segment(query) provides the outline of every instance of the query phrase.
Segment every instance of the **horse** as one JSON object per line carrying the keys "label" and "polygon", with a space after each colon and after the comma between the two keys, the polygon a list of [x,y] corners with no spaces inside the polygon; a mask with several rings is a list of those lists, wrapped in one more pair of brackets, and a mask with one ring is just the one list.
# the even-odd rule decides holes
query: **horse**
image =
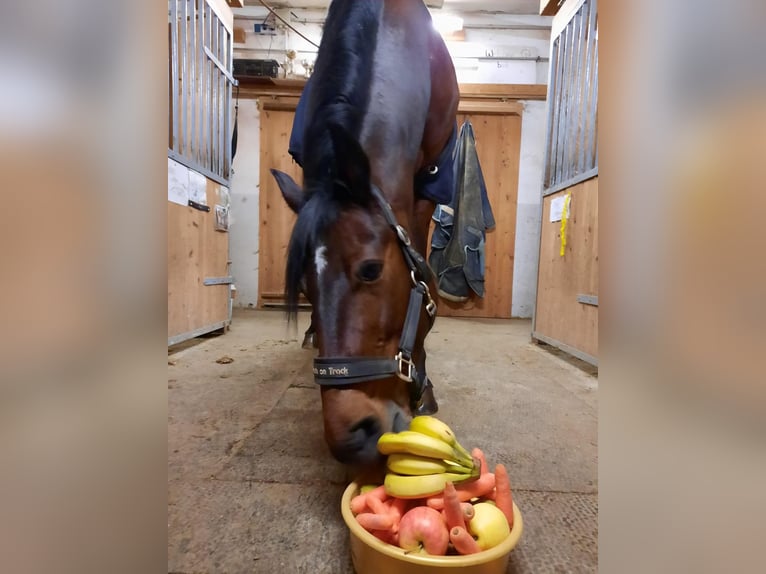
{"label": "horse", "polygon": [[422,0],[334,0],[329,8],[305,106],[303,188],[285,173],[272,170],[284,200],[297,215],[288,246],[285,279],[286,303],[290,320],[295,320],[301,291],[312,305],[312,327],[317,349],[312,373],[320,388],[325,440],[333,457],[342,463],[368,468],[382,462],[376,443],[383,432],[406,430],[413,414],[433,414],[439,409],[426,370],[425,338],[435,321],[434,276],[425,259],[430,220],[435,208],[434,200],[423,195],[423,184],[454,138],[459,93],[454,67],[444,41],[433,26],[429,12]]}

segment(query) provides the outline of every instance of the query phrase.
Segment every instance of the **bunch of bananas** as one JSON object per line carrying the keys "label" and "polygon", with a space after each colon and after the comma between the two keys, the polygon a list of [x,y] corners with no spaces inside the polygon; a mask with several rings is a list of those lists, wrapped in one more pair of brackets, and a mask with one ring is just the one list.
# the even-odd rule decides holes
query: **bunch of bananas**
{"label": "bunch of bananas", "polygon": [[431,416],[417,416],[412,419],[409,430],[393,433],[384,433],[377,442],[379,452],[387,456],[387,471],[384,482],[385,490],[389,495],[399,498],[419,498],[442,493],[447,482],[456,484],[476,479],[480,474],[480,465],[458,442],[453,431],[443,422]]}

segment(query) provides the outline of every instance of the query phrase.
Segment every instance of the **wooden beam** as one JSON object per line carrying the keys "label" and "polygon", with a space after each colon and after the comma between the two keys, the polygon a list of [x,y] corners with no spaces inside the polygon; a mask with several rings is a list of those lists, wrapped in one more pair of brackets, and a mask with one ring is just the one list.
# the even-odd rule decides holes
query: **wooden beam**
{"label": "wooden beam", "polygon": [[242,8],[245,6],[244,1],[245,0],[226,0],[228,5],[233,8]]}
{"label": "wooden beam", "polygon": [[539,14],[545,16],[550,16],[555,15],[558,11],[563,0],[540,0],[540,7]]}
{"label": "wooden beam", "polygon": [[461,99],[483,99],[487,98],[505,100],[545,100],[547,96],[547,84],[461,84],[459,85]]}
{"label": "wooden beam", "polygon": [[458,113],[476,114],[513,115],[521,115],[523,111],[523,104],[515,101],[510,102],[506,101],[468,100],[461,100],[458,105]]}
{"label": "wooden beam", "polygon": [[[543,84],[462,84],[459,86],[461,100],[494,100],[505,101],[528,100],[545,100],[547,96],[547,85]],[[306,83],[303,79],[297,80],[274,78],[238,78],[240,85],[240,98],[256,98],[264,96],[273,96],[277,97],[290,96],[300,96]]]}

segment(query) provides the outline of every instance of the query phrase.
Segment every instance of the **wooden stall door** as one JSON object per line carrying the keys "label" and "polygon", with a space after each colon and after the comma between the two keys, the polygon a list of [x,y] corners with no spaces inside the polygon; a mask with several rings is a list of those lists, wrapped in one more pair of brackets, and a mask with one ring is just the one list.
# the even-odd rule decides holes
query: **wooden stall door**
{"label": "wooden stall door", "polygon": [[[215,230],[215,215],[213,210],[207,212],[169,202],[167,202],[167,214],[168,332],[168,346],[198,335],[226,327],[230,320],[230,285],[225,283],[206,285],[204,280],[215,278],[227,278],[229,274],[229,233]],[[207,178],[206,200],[209,207],[220,203],[222,185]]]}
{"label": "wooden stall door", "polygon": [[438,315],[445,316],[500,318],[510,318],[513,278],[521,131],[521,116],[516,113],[469,113],[458,114],[458,127],[462,126],[466,119],[470,120],[474,130],[477,151],[495,220],[497,226],[486,234],[485,255],[485,296],[481,298],[474,295],[465,303],[456,303],[443,299],[439,301]]}
{"label": "wooden stall door", "polygon": [[[598,176],[543,198],[542,222],[535,322],[533,337],[554,345],[593,364],[598,363],[598,306],[587,299],[598,299]],[[564,197],[571,192],[569,216],[565,230],[566,242],[563,257],[561,253],[561,221],[550,222],[551,203],[554,199]]]}
{"label": "wooden stall door", "polygon": [[288,153],[289,139],[295,113],[295,104],[280,102],[278,106],[266,101],[261,106],[260,148],[261,146],[259,204],[260,214],[259,237],[259,266],[258,279],[259,307],[284,304],[285,263],[290,236],[296,217],[286,204],[275,180],[269,170],[273,168],[288,173],[298,184],[302,183],[302,170]]}
{"label": "wooden stall door", "polygon": [[[458,316],[510,318],[515,238],[516,213],[521,126],[521,107],[515,104],[504,104],[493,111],[485,106],[486,111],[467,111],[458,116],[458,126],[469,118],[473,125],[479,157],[497,227],[487,234],[485,253],[485,298],[471,298],[467,303],[459,304],[441,300],[438,314],[445,316]],[[265,100],[261,107],[260,211],[259,250],[259,306],[282,305],[284,301],[284,270],[290,234],[296,218],[287,206],[269,169],[276,168],[292,176],[298,184],[302,182],[302,170],[292,159],[287,150],[294,117],[295,102]]]}

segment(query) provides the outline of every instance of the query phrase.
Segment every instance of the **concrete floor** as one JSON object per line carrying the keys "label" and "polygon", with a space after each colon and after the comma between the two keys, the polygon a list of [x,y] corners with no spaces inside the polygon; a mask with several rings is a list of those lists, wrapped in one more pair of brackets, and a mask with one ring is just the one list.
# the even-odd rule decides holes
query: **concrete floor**
{"label": "concrete floor", "polygon": [[[319,391],[311,377],[312,352],[300,349],[299,340],[308,322],[308,314],[301,313],[298,332],[288,332],[283,313],[276,311],[238,311],[226,335],[196,339],[169,350],[168,378],[169,415],[168,426],[168,571],[174,573],[352,574],[347,532],[338,509],[341,494],[349,479],[347,469],[332,459],[323,441]],[[516,501],[524,518],[525,531],[511,558],[508,573],[589,572],[597,571],[597,379],[585,369],[529,342],[530,322],[439,318],[427,341],[429,375],[434,382],[441,409],[437,416],[452,426],[463,446],[483,448],[491,465],[501,461],[508,467]],[[225,356],[234,360],[228,363],[215,362]]]}

